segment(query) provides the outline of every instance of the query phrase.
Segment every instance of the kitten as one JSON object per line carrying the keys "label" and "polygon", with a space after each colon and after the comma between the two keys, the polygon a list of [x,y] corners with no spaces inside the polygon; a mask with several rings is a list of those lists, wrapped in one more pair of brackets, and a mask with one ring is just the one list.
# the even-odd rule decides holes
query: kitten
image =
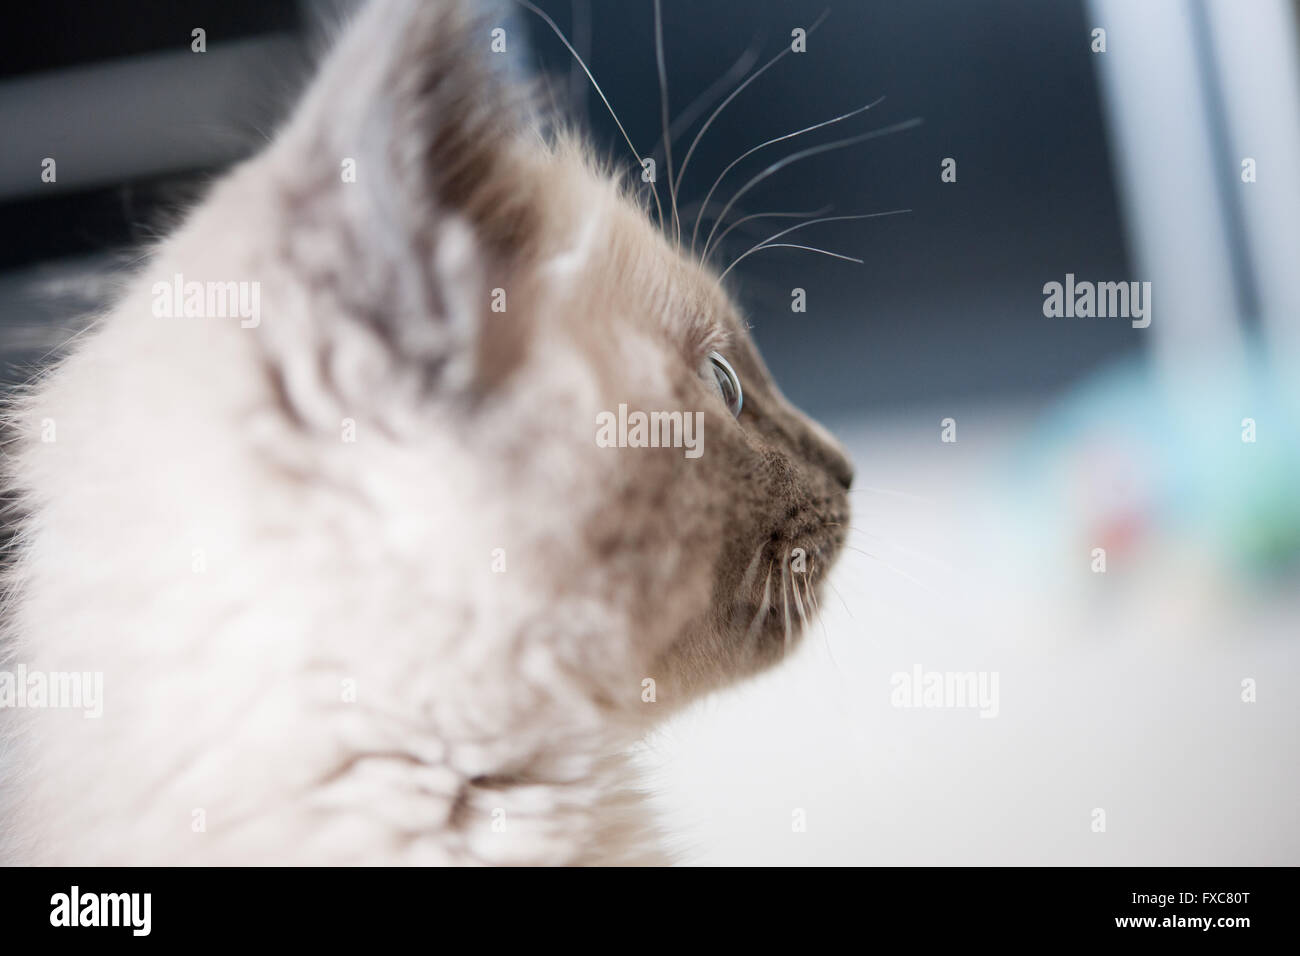
{"label": "kitten", "polygon": [[[780,396],[719,279],[654,227],[641,203],[570,134],[545,135],[526,98],[493,68],[489,30],[460,3],[382,0],[369,6],[343,36],[277,140],[219,182],[69,354],[11,408],[10,484],[23,509],[7,607],[6,672],[103,674],[102,718],[50,705],[3,709],[4,860],[55,864],[535,864],[666,862],[624,753],[654,722],[712,690],[781,660],[844,537],[851,467],[835,441]],[[603,447],[596,433],[621,408],[700,415],[699,458],[678,447]]]}

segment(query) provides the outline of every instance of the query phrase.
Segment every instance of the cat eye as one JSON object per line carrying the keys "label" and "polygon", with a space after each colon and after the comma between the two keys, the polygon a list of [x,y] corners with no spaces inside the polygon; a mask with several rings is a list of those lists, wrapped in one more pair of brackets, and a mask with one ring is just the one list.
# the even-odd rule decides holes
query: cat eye
{"label": "cat eye", "polygon": [[739,379],[735,371],[727,360],[718,351],[711,351],[708,356],[708,363],[720,395],[734,417],[739,416],[743,403],[743,393]]}

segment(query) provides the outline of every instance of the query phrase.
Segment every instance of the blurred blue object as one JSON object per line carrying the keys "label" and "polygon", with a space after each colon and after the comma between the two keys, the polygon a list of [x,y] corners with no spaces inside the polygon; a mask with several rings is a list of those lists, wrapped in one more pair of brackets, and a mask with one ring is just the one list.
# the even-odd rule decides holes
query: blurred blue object
{"label": "blurred blue object", "polygon": [[1033,550],[1067,544],[1105,548],[1110,556],[1136,555],[1150,548],[1198,547],[1225,573],[1271,583],[1295,580],[1300,568],[1300,379],[1270,361],[1260,348],[1251,348],[1241,374],[1224,374],[1221,364],[1207,356],[1203,375],[1180,375],[1175,383],[1141,361],[1126,360],[1089,380],[1038,421],[1022,449],[1013,458],[1005,486],[1015,491],[1009,504],[1021,517]]}

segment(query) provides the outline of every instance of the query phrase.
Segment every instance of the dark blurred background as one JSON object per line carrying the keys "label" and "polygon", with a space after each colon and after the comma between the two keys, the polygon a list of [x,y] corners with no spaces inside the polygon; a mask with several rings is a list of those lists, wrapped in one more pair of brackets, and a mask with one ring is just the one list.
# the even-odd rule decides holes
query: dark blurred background
{"label": "dark blurred background", "polygon": [[[859,410],[903,411],[911,404],[1056,392],[1111,356],[1141,347],[1144,337],[1124,323],[1097,326],[1043,321],[1041,284],[1065,274],[1116,279],[1130,276],[1082,1],[916,2],[831,3],[829,18],[808,38],[808,53],[787,55],[731,102],[701,140],[682,187],[681,208],[698,202],[724,167],[748,148],[885,96],[884,102],[862,115],[763,150],[733,169],[714,197],[722,201],[764,167],[800,149],[918,117],[919,127],[791,164],[745,195],[731,215],[821,209],[840,215],[910,208],[908,215],[813,226],[788,238],[866,260],[862,266],[787,248],[756,253],[733,272],[764,353],[790,398],[823,416]],[[7,131],[0,171],[0,308],[7,379],[17,380],[105,294],[101,278],[159,233],[211,175],[264,141],[293,97],[327,26],[347,4],[137,0],[94,4],[57,2],[14,8],[0,42],[0,127]],[[791,0],[665,0],[663,30],[670,103],[675,118],[751,47],[759,66],[789,44],[793,27],[810,28],[828,5]],[[648,155],[661,133],[652,3],[546,0],[540,4],[580,49],[639,150]],[[583,116],[598,143],[621,162],[635,162],[612,121],[561,43],[539,17],[506,3],[515,56],[549,75],[555,100]],[[795,220],[759,219],[732,231],[719,255],[723,263]],[[58,183],[41,183],[40,161],[57,157]],[[957,161],[957,183],[942,183],[940,163],[947,156]],[[679,167],[699,121],[674,142]],[[206,29],[207,53],[191,53],[191,30]],[[794,287],[806,290],[807,313],[790,311]],[[661,197],[669,201],[659,153]]]}

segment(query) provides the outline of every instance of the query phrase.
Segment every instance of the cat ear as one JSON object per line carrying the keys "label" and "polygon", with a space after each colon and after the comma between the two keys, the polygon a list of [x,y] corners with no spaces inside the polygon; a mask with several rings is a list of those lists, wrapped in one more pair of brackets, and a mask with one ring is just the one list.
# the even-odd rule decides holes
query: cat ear
{"label": "cat ear", "polygon": [[507,58],[500,53],[498,26],[471,13],[462,0],[375,0],[349,25],[306,94],[276,149],[303,173],[293,204],[297,213],[288,228],[339,230],[343,238],[326,244],[339,250],[337,262],[309,264],[335,273],[328,284],[349,288],[349,300],[367,304],[364,317],[404,361],[426,363],[444,385],[485,385],[506,372],[518,349],[508,343],[492,342],[487,325],[504,325],[505,291],[536,238],[538,220],[527,155],[531,113],[522,90],[506,76]]}

